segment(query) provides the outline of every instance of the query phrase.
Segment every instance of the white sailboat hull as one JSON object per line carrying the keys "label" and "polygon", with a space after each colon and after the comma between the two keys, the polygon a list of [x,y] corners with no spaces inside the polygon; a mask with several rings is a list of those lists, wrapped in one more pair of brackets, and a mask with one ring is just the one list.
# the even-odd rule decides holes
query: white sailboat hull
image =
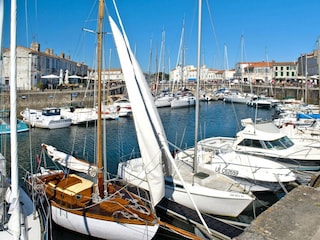
{"label": "white sailboat hull", "polygon": [[[227,184],[224,190],[216,189],[205,186],[206,187],[196,184],[185,183],[199,211],[210,214],[225,216],[236,217],[254,200],[251,196],[234,191],[227,191]],[[148,190],[149,186],[145,180],[144,169],[140,158],[132,159],[124,163],[119,163],[118,168],[118,175],[126,181],[142,188]],[[172,181],[167,176],[165,187],[165,196],[170,199],[180,204],[193,209],[195,208],[181,182],[175,179]]]}
{"label": "white sailboat hull", "polygon": [[[42,227],[40,221],[40,217],[37,211],[36,210],[33,214],[33,204],[30,198],[22,188],[19,188],[20,209],[20,213],[19,217],[23,220],[20,223],[20,239],[27,239],[38,240],[47,239],[43,237]],[[9,229],[5,229],[0,231],[0,239],[7,240],[14,240],[13,231],[12,233]],[[4,199],[4,196],[1,196],[1,193],[3,193],[4,188],[0,188],[0,195],[1,199]]]}
{"label": "white sailboat hull", "polygon": [[[236,217],[252,202],[252,198],[248,197],[247,195],[241,194],[234,192],[230,192],[211,189],[197,185],[186,184],[194,201],[196,204],[200,212],[222,216]],[[186,191],[179,182],[175,182],[175,186],[166,184],[166,197],[180,204],[188,207],[194,210],[194,206],[188,196]]]}
{"label": "white sailboat hull", "polygon": [[155,104],[157,108],[165,107],[169,107],[171,106],[171,102],[174,98],[170,96],[162,96],[164,97],[159,97],[155,99]]}
{"label": "white sailboat hull", "polygon": [[192,96],[182,96],[184,97],[179,97],[172,100],[171,103],[171,108],[181,108],[186,107],[195,106],[196,100],[196,98]]}
{"label": "white sailboat hull", "polygon": [[159,227],[158,223],[153,226],[133,224],[128,224],[120,223],[109,221],[104,221],[88,217],[84,217],[83,215],[78,215],[60,208],[51,205],[52,219],[56,224],[61,226],[72,231],[99,238],[103,239],[114,240],[122,239],[139,240],[143,240],[152,239],[156,233]]}
{"label": "white sailboat hull", "polygon": [[77,108],[73,109],[67,108],[61,108],[61,116],[63,116],[65,118],[71,118],[72,120],[72,124],[75,125],[84,124],[90,122],[96,121],[97,120],[97,116],[96,109],[94,108]]}

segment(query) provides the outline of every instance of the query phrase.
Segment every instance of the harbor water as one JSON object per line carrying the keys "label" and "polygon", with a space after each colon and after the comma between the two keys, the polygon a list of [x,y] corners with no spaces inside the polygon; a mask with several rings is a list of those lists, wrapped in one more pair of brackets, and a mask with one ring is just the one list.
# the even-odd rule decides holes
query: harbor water
{"label": "harbor water", "polygon": [[[68,128],[49,130],[45,129],[33,128],[28,132],[18,134],[18,157],[20,165],[25,169],[30,170],[30,158],[33,165],[37,166],[36,156],[40,154],[42,143],[54,146],[59,150],[86,159],[93,162],[95,155],[96,126],[92,124],[88,126],[72,126]],[[213,136],[224,136],[233,137],[241,129],[240,120],[246,118],[269,120],[272,118],[273,110],[257,109],[249,107],[244,104],[230,104],[219,101],[213,102],[201,102],[200,104],[198,140]],[[139,152],[138,146],[135,133],[133,117],[105,121],[105,128],[106,136],[105,140],[106,144],[105,149],[108,171],[112,173],[116,173],[118,162],[124,158],[129,158],[133,152]],[[169,142],[182,149],[194,146],[195,112],[195,107],[178,109],[164,108],[158,109]],[[80,239],[77,235],[57,227],[54,233],[54,239]],[[1,140],[1,149],[7,150],[4,154],[8,160],[10,155],[9,150],[10,139]],[[81,235],[81,239],[92,239],[90,238],[85,238]]]}

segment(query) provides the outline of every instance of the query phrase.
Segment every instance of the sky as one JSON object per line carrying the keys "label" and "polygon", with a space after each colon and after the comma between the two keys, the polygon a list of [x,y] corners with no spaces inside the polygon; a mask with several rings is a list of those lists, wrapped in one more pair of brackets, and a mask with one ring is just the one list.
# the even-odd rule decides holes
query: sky
{"label": "sky", "polygon": [[[297,0],[202,0],[201,63],[210,68],[221,69],[233,69],[236,63],[242,61],[265,61],[288,62],[295,61],[302,54],[311,52],[317,48],[317,41],[320,34],[319,0],[309,0],[305,1]],[[117,0],[117,6],[132,49],[143,71],[152,73],[159,69],[167,72],[183,60],[178,60],[183,22],[184,24],[184,59],[183,64],[197,66],[198,0]],[[98,0],[17,0],[18,11],[17,16],[17,45],[29,47],[32,41],[40,43],[41,52],[50,47],[59,56],[62,52],[70,56],[72,60],[85,63],[90,67],[96,67],[96,37]],[[103,51],[104,61],[103,68],[119,68],[119,63],[107,19],[105,17]],[[10,1],[5,1],[5,14],[3,47],[9,47],[10,18]],[[115,18],[114,9],[111,0],[106,0],[107,12]],[[83,31],[83,28],[89,29],[94,32]]]}

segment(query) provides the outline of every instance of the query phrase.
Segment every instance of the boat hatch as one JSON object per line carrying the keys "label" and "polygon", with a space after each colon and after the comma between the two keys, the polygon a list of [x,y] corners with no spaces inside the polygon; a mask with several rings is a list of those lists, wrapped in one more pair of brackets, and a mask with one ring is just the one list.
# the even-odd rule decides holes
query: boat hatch
{"label": "boat hatch", "polygon": [[203,172],[199,172],[197,173],[193,176],[200,178],[200,179],[204,179],[210,176],[209,175],[209,174]]}

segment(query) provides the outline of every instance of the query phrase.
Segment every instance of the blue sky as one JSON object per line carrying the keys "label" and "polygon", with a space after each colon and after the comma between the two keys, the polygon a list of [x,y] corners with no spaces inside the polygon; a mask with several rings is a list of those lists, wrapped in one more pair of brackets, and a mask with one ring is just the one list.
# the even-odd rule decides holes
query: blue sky
{"label": "blue sky", "polygon": [[[320,18],[317,13],[320,8],[320,0],[314,0],[301,1],[295,0],[269,0],[265,1],[249,0],[203,0],[201,63],[213,68],[224,69],[227,61],[230,70],[238,61],[295,61],[301,54],[310,52],[316,49],[316,42],[320,34]],[[185,22],[185,65],[197,64],[197,38],[198,2],[194,0],[118,0],[117,5],[131,45],[143,70],[154,72],[159,63],[162,32],[165,31],[165,67],[166,71],[175,67],[177,61],[183,18]],[[70,56],[72,60],[84,62],[91,67],[95,67],[95,34],[83,31],[82,28],[96,30],[97,22],[97,10],[98,0],[18,0],[18,23],[17,42],[18,46],[29,46],[32,41],[40,42],[42,52],[47,48],[52,48],[55,54],[60,55],[61,51]],[[119,64],[111,35],[106,34],[104,48],[105,67],[119,67]],[[10,1],[5,1],[4,48],[9,46]],[[110,14],[114,16],[112,2],[106,0]],[[105,20],[105,32],[109,31],[108,24]],[[241,45],[241,35],[244,40],[244,45]],[[224,49],[226,45],[227,55]],[[156,60],[158,55],[158,64]]]}

